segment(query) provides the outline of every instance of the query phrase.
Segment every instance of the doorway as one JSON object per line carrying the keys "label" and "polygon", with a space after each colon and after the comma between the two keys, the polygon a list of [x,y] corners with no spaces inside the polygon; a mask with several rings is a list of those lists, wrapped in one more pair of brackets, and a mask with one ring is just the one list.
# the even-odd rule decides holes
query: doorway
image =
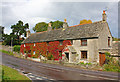
{"label": "doorway", "polygon": [[66,57],[69,61],[69,53],[65,53],[66,55]]}
{"label": "doorway", "polygon": [[105,65],[105,53],[101,53],[100,51],[99,56],[99,63],[101,67],[104,63]]}

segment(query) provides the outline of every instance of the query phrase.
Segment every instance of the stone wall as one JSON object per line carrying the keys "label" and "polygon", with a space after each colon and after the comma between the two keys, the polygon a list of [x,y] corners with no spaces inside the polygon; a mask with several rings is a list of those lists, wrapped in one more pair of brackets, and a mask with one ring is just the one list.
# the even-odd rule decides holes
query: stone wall
{"label": "stone wall", "polygon": [[120,48],[120,41],[113,41],[112,44],[112,48],[109,52],[112,54],[110,55],[118,55],[118,54],[120,50],[119,46]]}

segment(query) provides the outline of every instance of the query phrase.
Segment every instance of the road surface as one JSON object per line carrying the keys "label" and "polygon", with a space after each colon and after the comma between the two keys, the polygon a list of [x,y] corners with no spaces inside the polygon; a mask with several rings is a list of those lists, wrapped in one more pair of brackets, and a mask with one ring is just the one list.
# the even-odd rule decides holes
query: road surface
{"label": "road surface", "polygon": [[2,64],[12,67],[16,68],[17,69],[24,70],[24,71],[29,73],[29,72],[38,76],[43,76],[51,79],[58,80],[108,80],[113,81],[117,80],[118,82],[118,73],[109,72],[95,71],[86,70],[75,68],[66,67],[57,65],[42,63],[28,60],[24,59],[18,58],[8,55],[5,54],[0,52],[0,55],[2,55]]}

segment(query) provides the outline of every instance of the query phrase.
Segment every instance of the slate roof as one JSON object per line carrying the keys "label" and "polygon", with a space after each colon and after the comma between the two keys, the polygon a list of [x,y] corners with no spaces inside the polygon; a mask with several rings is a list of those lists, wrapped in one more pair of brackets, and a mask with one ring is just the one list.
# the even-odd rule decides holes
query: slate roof
{"label": "slate roof", "polygon": [[87,38],[98,37],[100,33],[105,26],[107,26],[107,22],[105,21],[97,21],[99,22],[89,23],[91,24],[77,25],[69,27],[65,28],[67,29],[62,28],[54,30],[42,32],[35,33],[30,36],[23,41],[22,43],[28,43],[43,42],[50,41],[63,40],[78,39],[83,38]]}

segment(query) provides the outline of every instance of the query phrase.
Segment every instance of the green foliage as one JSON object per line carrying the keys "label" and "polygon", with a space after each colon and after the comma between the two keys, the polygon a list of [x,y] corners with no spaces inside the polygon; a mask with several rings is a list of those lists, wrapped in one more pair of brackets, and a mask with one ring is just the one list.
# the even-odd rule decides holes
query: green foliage
{"label": "green foliage", "polygon": [[54,60],[54,58],[52,54],[50,53],[48,53],[47,59],[50,60]]}
{"label": "green foliage", "polygon": [[9,34],[11,35],[5,34],[3,34],[3,38],[4,40],[3,45],[11,45],[12,42],[12,46],[15,45],[20,45],[21,43],[24,39],[25,38],[20,38],[20,36],[24,34],[25,35],[26,35],[26,31],[29,27],[28,23],[27,22],[24,26],[22,21],[17,21],[19,22],[14,25],[11,25],[12,33]]}
{"label": "green foliage", "polygon": [[[33,29],[36,33],[37,32],[47,31],[48,27],[48,23],[42,22],[38,23],[34,26],[36,27],[33,27]],[[53,21],[50,22],[52,27],[52,29],[56,29],[64,27],[63,26],[63,22],[61,21],[57,21],[59,20],[52,22]]]}
{"label": "green foliage", "polygon": [[38,58],[38,56],[37,55],[33,55],[32,58]]}
{"label": "green foliage", "polygon": [[92,65],[92,63],[85,63],[85,65]]}
{"label": "green foliage", "polygon": [[0,52],[5,53],[9,55],[13,55],[12,56],[14,55],[13,52],[10,51],[0,50]]}
{"label": "green foliage", "polygon": [[120,41],[120,38],[111,37],[113,38],[113,41]]}
{"label": "green foliage", "polygon": [[52,23],[52,29],[58,29],[63,27],[63,22],[61,21],[57,21],[59,20],[52,22],[53,21],[49,22]]}
{"label": "green foliage", "polygon": [[118,60],[114,59],[111,55],[110,57],[110,53],[106,52],[105,55],[106,55],[106,59],[107,61],[105,65],[104,63],[103,69],[104,67],[104,71],[111,71],[116,72],[120,72],[120,68]]}
{"label": "green foliage", "polygon": [[84,64],[84,62],[80,62],[80,64]]}
{"label": "green foliage", "polygon": [[13,47],[13,51],[18,52],[19,54],[20,50],[20,45],[16,45]]}
{"label": "green foliage", "polygon": [[81,24],[85,24],[92,23],[92,21],[90,20],[83,19],[85,20],[81,20],[80,23]]}
{"label": "green foliage", "polygon": [[48,26],[48,24],[44,22],[39,22],[41,23],[37,23],[35,26],[34,28],[33,26],[33,30],[36,32],[39,32],[46,31]]}

